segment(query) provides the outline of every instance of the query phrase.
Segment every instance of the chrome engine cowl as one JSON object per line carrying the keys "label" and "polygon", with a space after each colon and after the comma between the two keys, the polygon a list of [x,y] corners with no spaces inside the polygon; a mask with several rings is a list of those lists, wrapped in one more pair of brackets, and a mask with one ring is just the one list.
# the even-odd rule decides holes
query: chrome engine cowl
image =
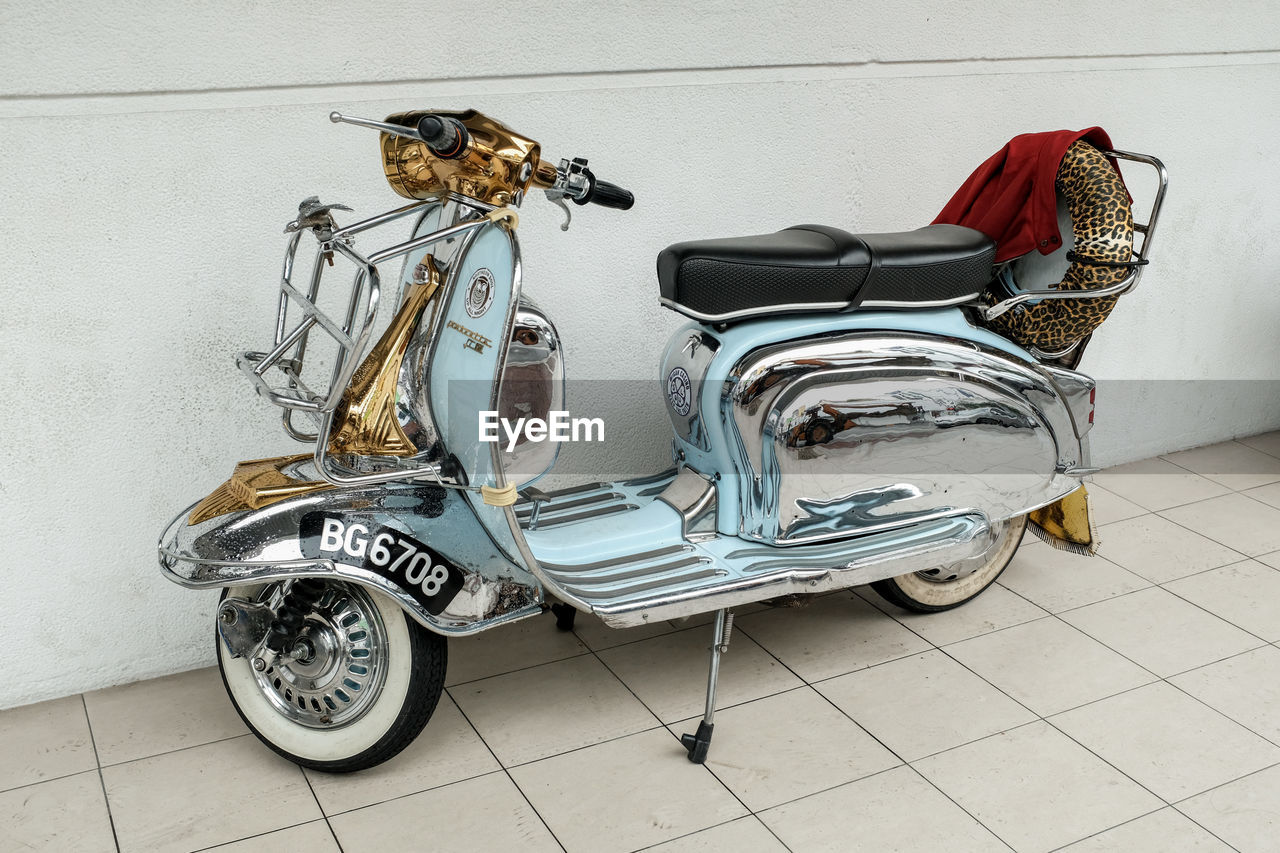
{"label": "chrome engine cowl", "polygon": [[1087,399],[1094,383],[1083,375],[1044,367],[970,341],[901,333],[861,332],[768,345],[750,352],[730,369],[719,413],[730,448],[740,503],[740,536],[777,545],[800,544],[867,533],[947,515],[979,512],[993,523],[1031,511],[1076,489],[1088,464],[1083,436],[1088,412],[1073,411],[1072,403]]}

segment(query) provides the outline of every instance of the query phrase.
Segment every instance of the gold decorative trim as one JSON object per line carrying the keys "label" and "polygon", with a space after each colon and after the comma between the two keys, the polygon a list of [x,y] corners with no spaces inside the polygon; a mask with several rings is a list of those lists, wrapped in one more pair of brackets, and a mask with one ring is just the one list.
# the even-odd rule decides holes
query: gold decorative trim
{"label": "gold decorative trim", "polygon": [[310,454],[297,455],[245,461],[238,463],[230,479],[216,489],[194,507],[188,518],[188,524],[193,526],[209,519],[232,512],[244,510],[255,510],[295,496],[334,488],[331,484],[324,482],[295,480],[282,472],[286,466],[312,458]]}
{"label": "gold decorative trim", "polygon": [[[432,256],[423,259],[424,280],[410,285],[400,308],[384,334],[359,367],[334,414],[328,449],[331,454],[347,453],[374,456],[409,456],[419,451],[400,426],[395,409],[398,377],[408,345],[423,311],[440,286],[441,276]],[[259,509],[294,496],[335,488],[328,482],[296,480],[283,473],[285,466],[312,458],[309,454],[239,462],[231,477],[194,507],[188,518],[188,525],[194,525],[230,512]]]}
{"label": "gold decorative trim", "polygon": [[365,456],[412,456],[419,450],[403,431],[396,414],[397,382],[405,354],[422,312],[439,287],[441,276],[432,256],[427,255],[421,265],[425,270],[424,281],[410,285],[400,308],[385,332],[355,373],[335,412],[328,446],[329,454],[351,454]]}
{"label": "gold decorative trim", "polygon": [[[540,144],[516,133],[495,120],[473,110],[457,111],[435,111],[430,114],[455,118],[465,125],[472,140],[466,151],[456,158],[439,158],[422,140],[382,133],[381,140],[384,174],[396,194],[409,198],[422,199],[449,191],[497,206],[512,204],[535,181],[548,184],[555,179],[554,166],[540,163]],[[412,111],[389,115],[386,122],[413,128],[428,111]]]}

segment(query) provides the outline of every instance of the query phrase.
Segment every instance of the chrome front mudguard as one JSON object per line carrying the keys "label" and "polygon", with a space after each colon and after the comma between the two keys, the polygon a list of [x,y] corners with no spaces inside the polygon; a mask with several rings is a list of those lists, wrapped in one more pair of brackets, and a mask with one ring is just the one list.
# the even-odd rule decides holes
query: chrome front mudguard
{"label": "chrome front mudguard", "polygon": [[[278,502],[262,508],[228,513],[190,526],[190,506],[169,523],[159,542],[159,561],[164,577],[184,587],[200,590],[310,576],[339,579],[374,589],[392,598],[424,627],[441,634],[459,637],[542,612],[543,590],[536,580],[500,551],[458,493],[432,486],[385,484],[374,487],[321,491]],[[424,544],[460,573],[461,585],[444,607],[433,612],[396,580],[363,561],[339,552],[334,559],[304,552],[304,519],[317,513],[371,530],[396,530]]]}

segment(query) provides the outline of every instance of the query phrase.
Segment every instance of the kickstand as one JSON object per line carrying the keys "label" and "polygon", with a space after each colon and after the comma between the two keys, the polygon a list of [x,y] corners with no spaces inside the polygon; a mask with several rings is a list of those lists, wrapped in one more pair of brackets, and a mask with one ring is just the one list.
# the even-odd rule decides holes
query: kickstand
{"label": "kickstand", "polygon": [[716,612],[714,641],[710,651],[710,660],[706,701],[704,716],[699,723],[696,733],[682,735],[681,744],[687,748],[689,761],[699,764],[705,763],[711,741],[714,725],[715,698],[719,671],[719,656],[727,651],[731,636],[734,615],[725,608]]}

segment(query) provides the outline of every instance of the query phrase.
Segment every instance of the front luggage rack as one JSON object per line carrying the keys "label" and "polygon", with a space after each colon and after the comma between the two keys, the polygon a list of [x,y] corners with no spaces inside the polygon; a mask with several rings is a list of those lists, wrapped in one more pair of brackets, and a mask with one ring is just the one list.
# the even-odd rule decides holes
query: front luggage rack
{"label": "front luggage rack", "polygon": [[[313,198],[302,204],[300,216],[286,229],[293,232],[287,246],[281,277],[274,340],[271,350],[242,352],[236,359],[237,366],[249,378],[258,394],[283,409],[284,430],[295,440],[315,443],[315,462],[319,473],[326,481],[339,485],[366,484],[422,475],[439,482],[439,472],[432,465],[419,472],[404,468],[368,474],[345,474],[333,468],[328,452],[328,438],[333,416],[369,344],[378,314],[381,298],[381,279],[376,265],[486,225],[491,219],[482,215],[379,250],[366,257],[352,247],[354,235],[397,220],[443,202],[444,198],[428,198],[369,218],[339,229],[324,207],[322,215],[305,216],[309,201],[315,210],[321,207]],[[356,266],[344,316],[340,321],[326,314],[317,304],[322,276],[336,254]],[[338,346],[327,387],[319,391],[308,386],[302,377],[310,334],[318,328]],[[303,232],[310,231],[317,241],[313,270],[305,292],[293,284],[294,263]],[[292,419],[296,411],[306,414],[314,425],[311,431],[299,430]],[[301,311],[303,318],[290,328],[289,318],[291,304]],[[273,384],[269,376],[284,380]],[[476,212],[484,214],[488,210],[476,207]]]}
{"label": "front luggage rack", "polygon": [[[1013,292],[1012,296],[989,306],[976,306],[980,316],[986,321],[993,320],[1020,304],[1045,299],[1094,299],[1122,295],[1133,289],[1137,284],[1148,261],[1148,254],[1167,187],[1168,175],[1164,164],[1154,156],[1116,150],[1104,152],[1106,156],[1149,165],[1156,171],[1159,183],[1147,223],[1134,222],[1134,231],[1143,235],[1141,246],[1133,252],[1134,260],[1126,264],[1132,271],[1119,283],[1096,289],[1067,291],[1054,289],[1026,290],[1016,286],[1009,277],[1002,277],[1007,288]],[[1075,343],[1065,351],[1048,355],[1061,355],[1075,348]]]}

